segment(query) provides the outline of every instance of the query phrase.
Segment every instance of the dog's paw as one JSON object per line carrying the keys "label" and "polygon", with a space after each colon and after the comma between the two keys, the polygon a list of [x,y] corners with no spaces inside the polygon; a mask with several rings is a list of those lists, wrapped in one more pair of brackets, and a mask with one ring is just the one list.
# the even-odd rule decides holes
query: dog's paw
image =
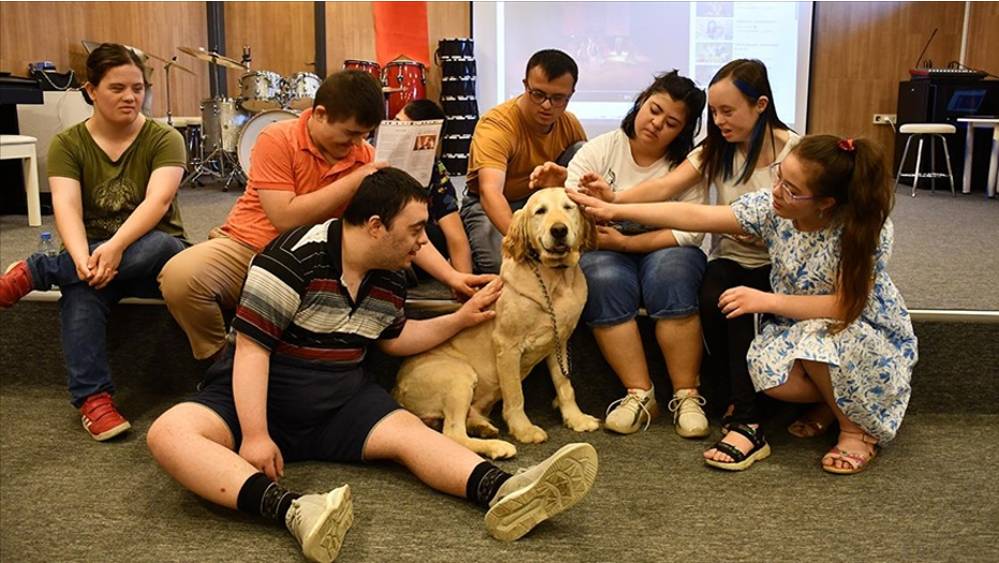
{"label": "dog's paw", "polygon": [[572,430],[578,432],[590,432],[598,430],[600,427],[600,419],[592,416],[580,413],[580,415],[573,417],[564,419],[565,425]]}
{"label": "dog's paw", "polygon": [[480,452],[476,452],[493,460],[506,459],[515,457],[517,452],[516,447],[511,443],[501,440],[488,440]]}
{"label": "dog's paw", "polygon": [[468,422],[467,429],[469,435],[484,438],[494,438],[499,436],[499,429],[487,421],[482,421]]}
{"label": "dog's paw", "polygon": [[511,433],[520,443],[542,443],[548,439],[547,433],[541,428],[535,425],[530,425],[522,428],[511,428]]}

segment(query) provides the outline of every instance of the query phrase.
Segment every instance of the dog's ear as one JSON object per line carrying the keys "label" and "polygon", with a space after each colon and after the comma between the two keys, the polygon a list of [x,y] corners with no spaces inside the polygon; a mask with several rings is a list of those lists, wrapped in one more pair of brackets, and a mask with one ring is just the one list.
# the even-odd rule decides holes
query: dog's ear
{"label": "dog's ear", "polygon": [[509,257],[516,262],[523,261],[527,255],[529,248],[528,227],[528,217],[527,213],[523,208],[514,213],[506,235],[503,239],[502,249],[504,255]]}
{"label": "dog's ear", "polygon": [[581,251],[588,251],[597,249],[597,230],[595,222],[593,218],[580,211],[580,219],[582,226],[582,238]]}

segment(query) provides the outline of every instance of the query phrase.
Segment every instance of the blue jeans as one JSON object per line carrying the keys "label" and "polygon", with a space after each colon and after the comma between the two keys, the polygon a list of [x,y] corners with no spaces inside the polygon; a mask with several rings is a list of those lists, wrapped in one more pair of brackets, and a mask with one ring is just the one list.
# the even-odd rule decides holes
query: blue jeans
{"label": "blue jeans", "polygon": [[584,253],[579,262],[588,284],[588,297],[581,318],[589,326],[614,326],[633,319],[643,304],[650,318],[658,319],[686,317],[699,312],[698,293],[706,265],[706,257],[698,247],[681,246],[660,249],[646,254],[635,254],[601,250]]}
{"label": "blue jeans", "polygon": [[[68,374],[68,387],[73,405],[79,407],[89,395],[104,391],[114,393],[106,351],[106,326],[110,307],[125,297],[161,298],[157,280],[158,272],[170,258],[185,248],[186,244],[182,239],[157,231],[151,231],[131,244],[123,253],[117,276],[103,289],[97,290],[79,279],[72,258],[64,251],[53,257],[38,252],[27,259],[35,289],[47,290],[55,284],[61,288],[60,313],[62,346]],[[102,242],[93,242],[89,246],[91,253]]]}

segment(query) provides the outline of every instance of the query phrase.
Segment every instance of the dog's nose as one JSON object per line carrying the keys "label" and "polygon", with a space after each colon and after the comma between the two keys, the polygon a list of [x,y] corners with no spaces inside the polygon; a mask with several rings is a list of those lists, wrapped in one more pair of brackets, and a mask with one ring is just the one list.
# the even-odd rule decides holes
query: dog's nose
{"label": "dog's nose", "polygon": [[568,232],[568,228],[565,224],[561,223],[556,223],[550,228],[550,232],[553,237],[557,239],[563,239],[567,236]]}

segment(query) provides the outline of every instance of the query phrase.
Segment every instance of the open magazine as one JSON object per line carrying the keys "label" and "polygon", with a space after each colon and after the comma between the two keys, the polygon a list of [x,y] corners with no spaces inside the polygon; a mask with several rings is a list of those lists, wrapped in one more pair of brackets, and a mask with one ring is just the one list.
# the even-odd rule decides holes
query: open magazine
{"label": "open magazine", "polygon": [[429,184],[436,156],[443,120],[409,121],[387,121],[380,123],[375,140],[375,161],[387,161],[391,166],[404,170],[419,182],[422,187]]}

